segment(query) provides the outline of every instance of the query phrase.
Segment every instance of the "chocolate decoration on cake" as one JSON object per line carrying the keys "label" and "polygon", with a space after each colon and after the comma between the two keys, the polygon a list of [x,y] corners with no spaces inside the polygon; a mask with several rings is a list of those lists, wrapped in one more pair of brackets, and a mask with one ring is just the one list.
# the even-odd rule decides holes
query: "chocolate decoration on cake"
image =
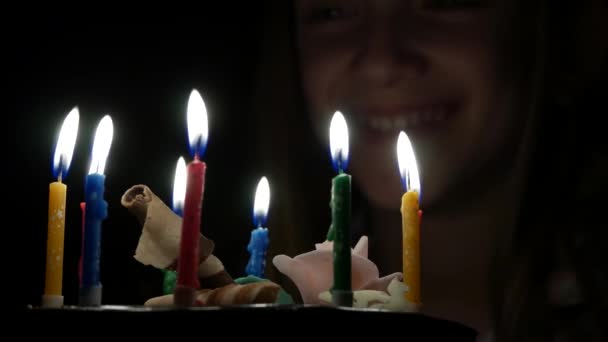
{"label": "chocolate decoration on cake", "polygon": [[[120,203],[134,215],[142,226],[142,232],[134,256],[136,260],[145,265],[150,265],[160,269],[174,269],[179,255],[179,251],[182,219],[169,208],[151,190],[148,186],[139,184],[133,186],[124,193]],[[212,254],[215,246],[213,241],[200,234],[200,261],[198,273],[200,285],[204,288],[214,288],[233,283],[233,279],[226,271],[221,261]]]}
{"label": "chocolate decoration on cake", "polygon": [[[198,306],[223,306],[253,304],[271,304],[276,302],[281,288],[276,283],[269,281],[261,281],[242,285],[240,284],[230,284],[214,289],[202,289],[196,292],[196,302]],[[173,303],[173,295],[166,295],[149,299],[144,305],[147,306],[171,306]]]}

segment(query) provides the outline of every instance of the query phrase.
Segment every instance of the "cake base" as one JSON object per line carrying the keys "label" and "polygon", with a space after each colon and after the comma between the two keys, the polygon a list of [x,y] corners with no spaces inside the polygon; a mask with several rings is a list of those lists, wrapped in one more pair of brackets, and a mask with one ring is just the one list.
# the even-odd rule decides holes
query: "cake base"
{"label": "cake base", "polygon": [[55,324],[61,326],[77,324],[85,329],[89,327],[99,331],[102,326],[118,329],[122,328],[153,329],[192,329],[195,335],[202,334],[208,329],[215,330],[222,325],[229,327],[220,334],[234,336],[264,336],[273,339],[272,334],[283,335],[287,332],[293,337],[280,339],[293,340],[294,335],[318,335],[318,339],[324,336],[326,331],[354,333],[356,337],[357,331],[390,336],[396,335],[410,341],[435,341],[439,340],[460,341],[475,341],[477,332],[469,327],[456,322],[440,319],[417,313],[394,312],[376,309],[359,309],[318,305],[285,305],[257,304],[221,307],[193,307],[185,308],[106,305],[95,307],[66,306],[62,308],[53,308],[31,307],[26,310],[26,318],[30,323]]}

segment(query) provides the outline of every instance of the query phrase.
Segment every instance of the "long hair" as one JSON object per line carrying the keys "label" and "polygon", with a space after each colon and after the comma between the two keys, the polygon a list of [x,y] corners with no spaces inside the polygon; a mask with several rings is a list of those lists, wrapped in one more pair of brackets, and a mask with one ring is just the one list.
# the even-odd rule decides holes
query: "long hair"
{"label": "long hair", "polygon": [[[495,331],[498,340],[510,341],[517,340],[571,339],[603,340],[607,337],[600,317],[606,313],[608,281],[607,267],[599,263],[600,255],[605,248],[600,243],[608,243],[605,231],[593,222],[599,212],[589,209],[602,202],[597,194],[608,189],[607,184],[597,170],[597,160],[606,160],[606,145],[597,139],[597,116],[590,115],[606,92],[599,82],[606,77],[607,43],[599,37],[606,37],[606,23],[607,6],[599,1],[586,1],[576,6],[568,6],[548,1],[537,1],[537,7],[532,6],[532,2],[525,4],[529,22],[529,40],[522,39],[524,48],[533,53],[529,62],[533,95],[528,101],[537,121],[529,160],[528,175],[518,224],[514,232],[498,252],[493,269],[493,300]],[[554,286],[563,286],[563,295],[577,298],[563,298],[557,304],[550,294]],[[589,184],[595,189],[590,192],[585,190]],[[559,274],[569,276],[560,279]]]}
{"label": "long hair", "polygon": [[[556,259],[575,269],[583,289],[589,295],[602,297],[605,304],[607,281],[595,267],[598,248],[590,248],[584,256],[576,255],[581,245],[573,245],[573,235],[596,236],[602,229],[591,230],[592,225],[577,219],[577,207],[568,200],[569,196],[575,197],[576,180],[584,176],[580,172],[589,155],[579,151],[583,135],[576,134],[587,129],[574,119],[579,105],[604,96],[599,87],[586,87],[606,74],[605,63],[606,41],[591,39],[596,36],[586,27],[587,5],[601,2],[591,0],[578,7],[568,6],[545,0],[517,1],[515,15],[503,34],[510,59],[519,66],[521,93],[530,117],[525,139],[529,139],[526,167],[527,180],[517,227],[497,245],[492,272],[492,295],[494,331],[498,340],[519,340],[554,337],[559,318],[546,293]],[[269,260],[278,253],[293,256],[314,249],[314,243],[324,240],[330,222],[329,209],[331,170],[328,150],[315,139],[301,90],[294,36],[293,1],[276,0],[266,2],[265,34],[261,48],[254,107],[264,133],[260,141],[262,159],[274,186],[273,209],[269,224],[270,238]],[[267,273],[288,288],[292,286],[269,263]],[[600,312],[602,306],[598,304],[592,312]],[[571,65],[584,65],[576,71]],[[574,214],[556,216],[556,212]],[[600,284],[604,278],[603,292]],[[564,45],[574,47],[565,50]]]}
{"label": "long hair", "polygon": [[263,36],[261,42],[261,55],[258,65],[253,106],[259,123],[258,132],[265,132],[258,143],[260,147],[259,156],[273,190],[272,211],[268,219],[270,242],[268,252],[266,274],[281,285],[299,300],[297,289],[289,280],[276,270],[271,261],[274,255],[283,254],[293,257],[298,254],[314,249],[314,243],[322,242],[329,226],[329,212],[330,166],[322,159],[326,152],[314,138],[311,123],[307,120],[306,107],[299,84],[299,75],[296,68],[296,52],[293,36],[293,1],[265,1]]}

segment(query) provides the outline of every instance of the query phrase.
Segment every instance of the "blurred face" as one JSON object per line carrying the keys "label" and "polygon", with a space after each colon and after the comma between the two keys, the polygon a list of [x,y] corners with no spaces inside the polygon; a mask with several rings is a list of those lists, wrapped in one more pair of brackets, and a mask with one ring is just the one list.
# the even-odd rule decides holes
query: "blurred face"
{"label": "blurred face", "polygon": [[344,114],[349,126],[350,142],[350,162],[348,171],[376,207],[398,208],[403,190],[399,177],[396,152],[397,138],[400,130],[407,132],[415,151],[422,184],[423,204],[429,205],[442,198],[448,190],[481,182],[495,163],[491,160],[502,153],[505,147],[514,143],[513,134],[519,132],[522,119],[514,110],[513,86],[499,49],[501,42],[498,31],[507,20],[501,0],[297,0],[295,5],[300,66],[305,94],[316,131],[322,141],[328,144],[330,116],[338,109]]}

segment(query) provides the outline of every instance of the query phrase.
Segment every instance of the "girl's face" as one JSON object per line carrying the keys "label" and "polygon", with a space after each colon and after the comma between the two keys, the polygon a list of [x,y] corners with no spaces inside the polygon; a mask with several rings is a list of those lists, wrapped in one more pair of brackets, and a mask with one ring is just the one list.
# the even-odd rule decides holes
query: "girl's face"
{"label": "girl's face", "polygon": [[329,146],[329,124],[334,111],[339,110],[346,116],[351,142],[349,172],[374,204],[386,208],[399,207],[402,190],[397,164],[396,147],[399,131],[404,130],[411,139],[415,151],[421,178],[423,204],[430,205],[449,189],[483,181],[482,174],[489,174],[496,165],[495,161],[514,140],[514,133],[520,132],[522,119],[514,110],[513,72],[505,70],[508,63],[500,57],[506,52],[499,49],[503,40],[498,33],[509,19],[507,1],[473,0],[297,0],[295,8],[300,66],[305,94],[317,134]]}

